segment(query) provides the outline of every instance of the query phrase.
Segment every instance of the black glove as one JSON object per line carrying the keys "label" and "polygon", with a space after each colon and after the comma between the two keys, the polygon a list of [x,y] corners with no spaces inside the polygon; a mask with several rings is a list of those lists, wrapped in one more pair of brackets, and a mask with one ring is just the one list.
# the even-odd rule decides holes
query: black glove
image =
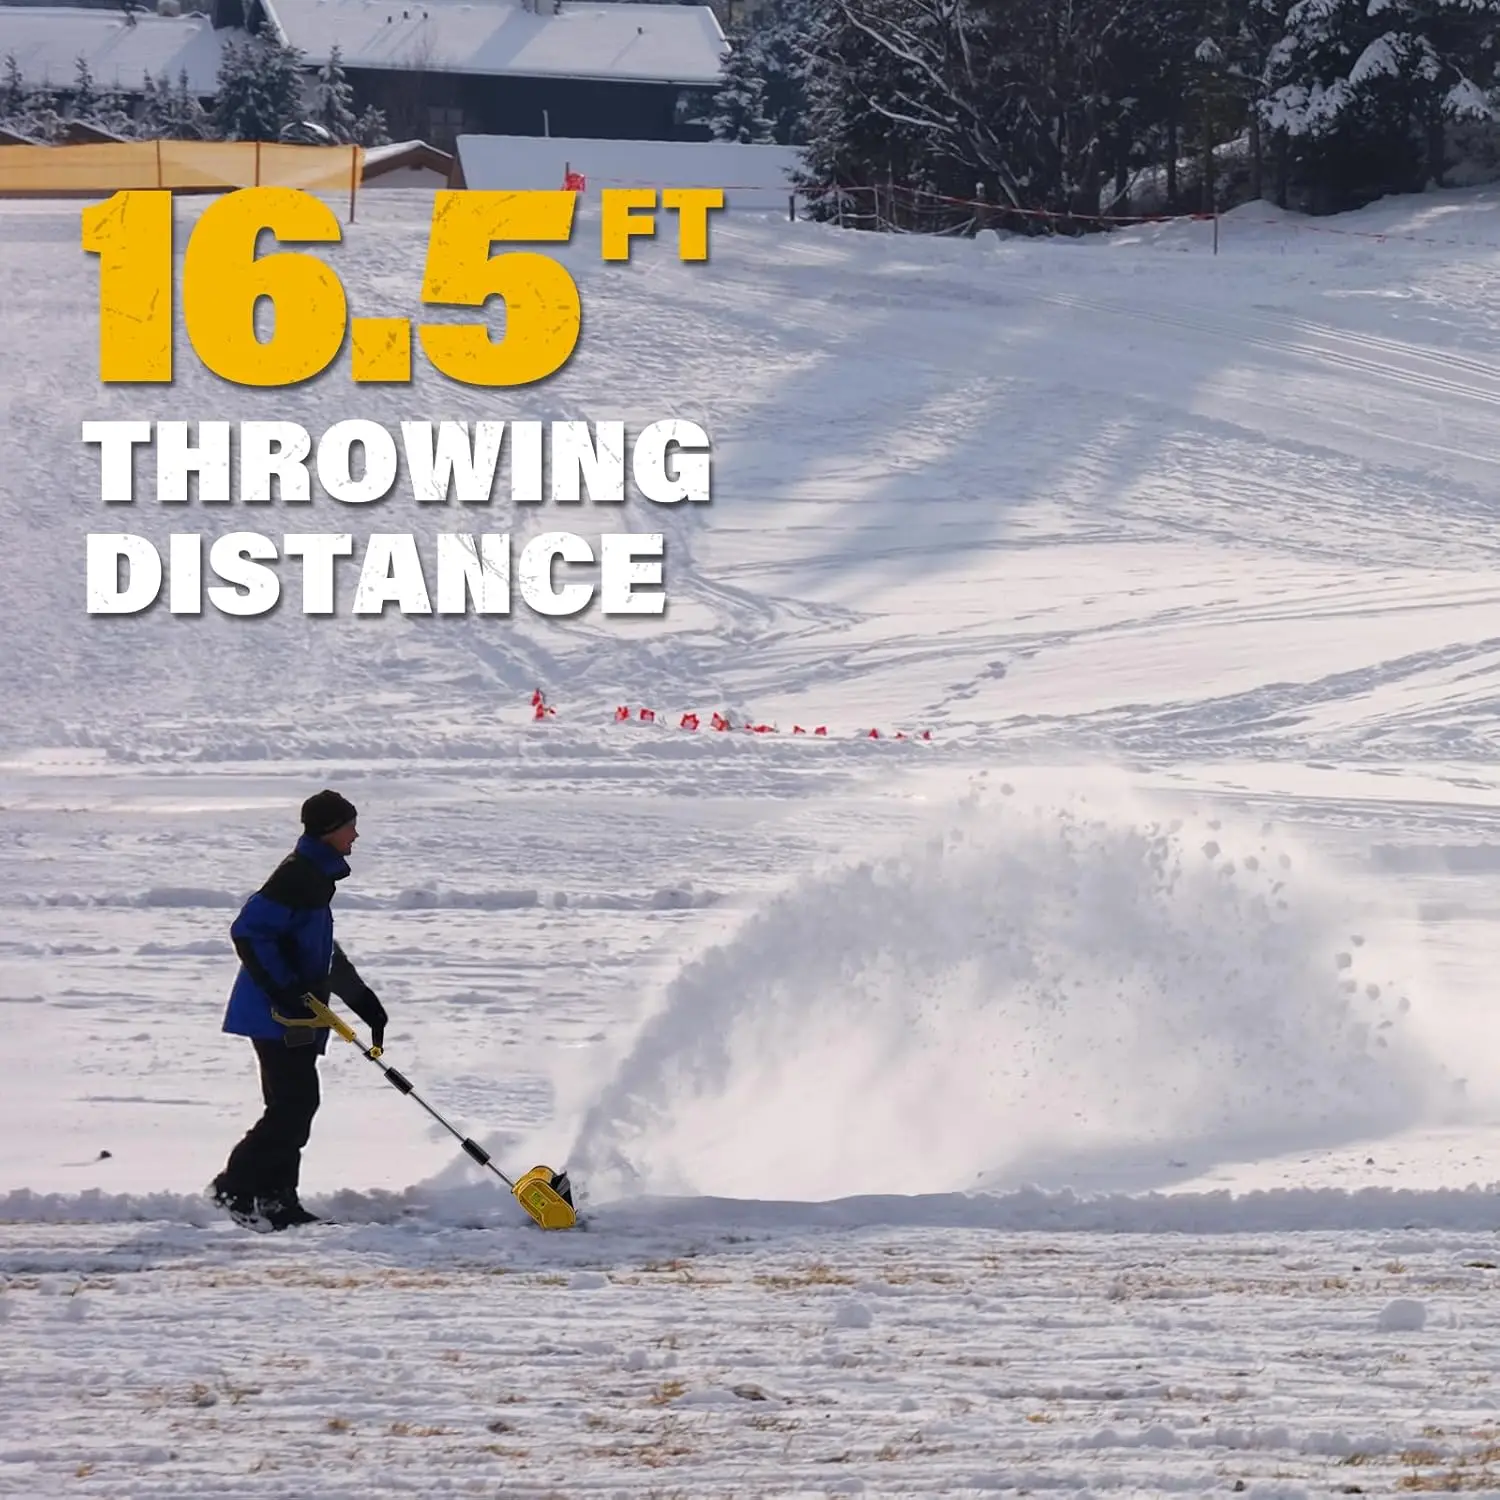
{"label": "black glove", "polygon": [[358,1000],[348,1000],[349,1008],[370,1028],[372,1046],[378,1049],[383,1048],[384,1035],[388,1019],[386,1012],[374,992],[366,988]]}
{"label": "black glove", "polygon": [[[306,990],[299,987],[280,992],[276,995],[273,1005],[273,1015],[288,1020],[305,1020],[310,1022],[316,1019],[305,999]],[[316,1044],[321,1032],[314,1025],[286,1025],[283,1040],[288,1047],[300,1047]]]}

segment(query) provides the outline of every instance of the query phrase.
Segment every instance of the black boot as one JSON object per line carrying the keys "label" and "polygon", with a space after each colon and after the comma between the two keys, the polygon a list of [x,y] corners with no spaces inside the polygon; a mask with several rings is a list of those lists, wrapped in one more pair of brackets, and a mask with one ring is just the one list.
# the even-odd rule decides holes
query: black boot
{"label": "black boot", "polygon": [[234,1222],[241,1227],[263,1232],[271,1227],[253,1195],[241,1191],[228,1182],[225,1175],[221,1173],[210,1185],[209,1195],[212,1202],[227,1213]]}
{"label": "black boot", "polygon": [[308,1211],[300,1202],[295,1191],[257,1199],[255,1203],[256,1211],[272,1231],[276,1231],[325,1222],[320,1218]]}

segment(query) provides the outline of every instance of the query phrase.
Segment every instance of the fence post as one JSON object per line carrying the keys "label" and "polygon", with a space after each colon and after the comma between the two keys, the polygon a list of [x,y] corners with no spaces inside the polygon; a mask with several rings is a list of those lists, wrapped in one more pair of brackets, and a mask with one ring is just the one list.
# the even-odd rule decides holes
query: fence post
{"label": "fence post", "polygon": [[1216,257],[1218,253],[1219,235],[1219,213],[1215,206],[1213,217],[1213,253]]}
{"label": "fence post", "polygon": [[789,221],[796,222],[796,211],[795,194],[793,193],[788,196]]}
{"label": "fence post", "polygon": [[356,196],[358,181],[358,156],[359,148],[357,144],[351,144],[350,208],[349,213],[349,223],[353,223],[355,219],[356,207]]}

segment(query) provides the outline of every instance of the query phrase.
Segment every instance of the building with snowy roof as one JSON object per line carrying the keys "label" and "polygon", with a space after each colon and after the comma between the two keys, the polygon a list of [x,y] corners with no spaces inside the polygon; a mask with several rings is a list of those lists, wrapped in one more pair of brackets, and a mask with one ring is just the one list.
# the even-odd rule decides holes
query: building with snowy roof
{"label": "building with snowy roof", "polygon": [[77,78],[79,60],[86,62],[97,90],[130,95],[142,93],[146,76],[155,80],[165,75],[174,85],[186,74],[190,94],[203,100],[214,96],[223,50],[230,40],[246,36],[242,29],[216,26],[207,14],[167,15],[139,12],[128,17],[118,9],[0,4],[0,58],[13,57],[24,83],[31,88],[69,89]]}
{"label": "building with snowy roof", "polygon": [[693,122],[718,86],[728,43],[709,5],[636,4],[615,0],[330,0],[253,0],[251,29],[268,29],[301,52],[311,68],[325,65],[336,46],[359,108],[372,105],[384,111],[391,133],[451,150],[460,133],[655,139],[704,139],[709,131]]}
{"label": "building with snowy roof", "polygon": [[[70,87],[84,58],[99,90],[139,95],[147,78],[187,76],[190,93],[205,101],[214,95],[224,47],[255,32],[276,37],[300,52],[309,76],[327,64],[336,47],[359,111],[371,105],[383,111],[389,132],[397,141],[420,140],[451,153],[460,133],[656,140],[704,140],[710,131],[697,122],[718,86],[728,44],[713,9],[707,4],[642,4],[619,0],[248,0],[198,0],[211,14],[169,15],[82,4],[63,8],[0,0],[0,59],[13,54],[27,86]],[[160,0],[161,8],[176,9],[184,0]]]}

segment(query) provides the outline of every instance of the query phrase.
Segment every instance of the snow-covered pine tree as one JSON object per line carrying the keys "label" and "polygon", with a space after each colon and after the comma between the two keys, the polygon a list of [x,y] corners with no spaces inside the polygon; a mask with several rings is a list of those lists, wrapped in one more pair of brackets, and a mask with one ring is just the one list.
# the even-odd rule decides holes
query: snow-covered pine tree
{"label": "snow-covered pine tree", "polygon": [[390,144],[390,137],[384,113],[373,105],[368,105],[356,121],[354,138],[356,143],[364,147],[369,147]]}
{"label": "snow-covered pine tree", "polygon": [[1215,147],[1245,137],[1243,168],[1232,171],[1242,183],[1241,196],[1258,199],[1262,192],[1261,106],[1266,92],[1266,65],[1271,46],[1279,34],[1290,0],[1209,0],[1194,14],[1190,11],[1183,19],[1193,42],[1191,59],[1182,79],[1190,135],[1197,137],[1199,206],[1206,210],[1223,203],[1216,179],[1232,173],[1214,165],[1211,155]]}
{"label": "snow-covered pine tree", "polygon": [[64,102],[58,91],[50,86],[27,86],[19,108],[5,119],[6,127],[37,142],[50,143],[57,139],[65,125]]}
{"label": "snow-covered pine tree", "polygon": [[117,92],[109,92],[101,95],[90,118],[89,123],[116,136],[128,139],[138,138],[140,134],[139,125],[132,102],[128,97]]}
{"label": "snow-covered pine tree", "polygon": [[4,59],[3,67],[0,71],[0,119],[8,120],[18,117],[26,108],[27,88],[15,53],[8,53]]}
{"label": "snow-covered pine tree", "polygon": [[1271,49],[1264,119],[1285,154],[1284,172],[1314,208],[1337,209],[1367,201],[1386,192],[1415,191],[1444,177],[1448,131],[1456,122],[1492,117],[1497,25],[1500,21],[1500,0],[1297,0],[1286,13],[1282,36]]}
{"label": "snow-covered pine tree", "polygon": [[67,118],[83,121],[91,120],[100,101],[89,63],[85,57],[80,56],[76,59],[74,80],[67,101]]}
{"label": "snow-covered pine tree", "polygon": [[[187,72],[185,68],[179,70],[177,81],[169,91],[164,89],[162,97],[164,138],[183,140],[208,140],[214,137],[215,132],[211,116],[190,88]],[[165,85],[165,74],[161,82]]]}
{"label": "snow-covered pine tree", "polygon": [[[794,179],[812,216],[866,227],[911,226],[920,203],[915,195],[933,182],[944,153],[928,121],[910,107],[910,100],[933,93],[920,61],[926,19],[922,0],[818,0],[805,49],[807,64],[802,165]],[[881,33],[897,38],[895,46],[881,45]]]}
{"label": "snow-covered pine tree", "polygon": [[74,122],[86,124],[114,135],[130,138],[137,134],[137,124],[124,97],[117,93],[100,90],[87,59],[81,56],[76,61],[75,77],[63,111],[63,123]]}
{"label": "snow-covered pine tree", "polygon": [[340,47],[336,44],[331,48],[328,61],[317,73],[307,118],[325,129],[341,144],[355,141],[359,123],[354,110],[353,90],[343,70]]}
{"label": "snow-covered pine tree", "polygon": [[973,110],[984,155],[1009,172],[1018,205],[1055,216],[1035,221],[1048,230],[1070,232],[1099,228],[1101,207],[1115,193],[1154,127],[1169,122],[1172,158],[1183,121],[1183,60],[1188,46],[1186,21],[1197,7],[1182,0],[1002,0],[984,37],[988,64]]}
{"label": "snow-covered pine tree", "polygon": [[167,136],[163,126],[165,112],[163,98],[170,88],[164,74],[159,81],[147,71],[144,75],[137,120],[139,132],[144,139],[163,139]]}
{"label": "snow-covered pine tree", "polygon": [[711,102],[706,121],[714,140],[752,144],[767,144],[773,141],[772,125],[765,111],[765,85],[760,62],[756,55],[755,35],[746,29],[737,29],[727,38],[732,49],[723,64],[721,83]]}
{"label": "snow-covered pine tree", "polygon": [[201,140],[210,138],[211,134],[208,117],[202,106],[190,90],[186,70],[182,69],[175,84],[165,72],[154,78],[146,76],[137,128],[141,138],[171,140]]}
{"label": "snow-covered pine tree", "polygon": [[258,34],[247,39],[226,41],[222,54],[212,120],[218,133],[226,140],[276,141],[283,129],[302,118],[301,53],[276,39]]}
{"label": "snow-covered pine tree", "polygon": [[[809,61],[809,161],[817,171],[830,170],[838,153],[890,174],[897,189],[971,201],[982,189],[986,203],[1025,212],[1025,223],[1075,231],[1097,225],[1104,185],[1118,173],[1122,131],[1133,128],[1138,105],[1130,89],[1132,60],[1145,53],[1157,10],[1156,0],[988,0],[981,6],[961,0],[822,0]],[[954,203],[947,216],[970,212]]]}
{"label": "snow-covered pine tree", "polygon": [[1120,14],[1129,24],[1117,29],[1106,28],[1094,94],[1083,102],[1096,110],[1099,133],[1098,157],[1105,186],[1101,194],[1100,211],[1112,214],[1161,211],[1177,201],[1179,189],[1178,161],[1192,112],[1188,96],[1187,73],[1201,10],[1213,0],[1157,0],[1146,13]]}
{"label": "snow-covered pine tree", "polygon": [[774,142],[798,146],[806,141],[804,120],[807,104],[806,88],[807,52],[819,0],[769,0],[755,11],[745,27],[753,42],[753,59],[764,87],[762,106],[770,122]]}

